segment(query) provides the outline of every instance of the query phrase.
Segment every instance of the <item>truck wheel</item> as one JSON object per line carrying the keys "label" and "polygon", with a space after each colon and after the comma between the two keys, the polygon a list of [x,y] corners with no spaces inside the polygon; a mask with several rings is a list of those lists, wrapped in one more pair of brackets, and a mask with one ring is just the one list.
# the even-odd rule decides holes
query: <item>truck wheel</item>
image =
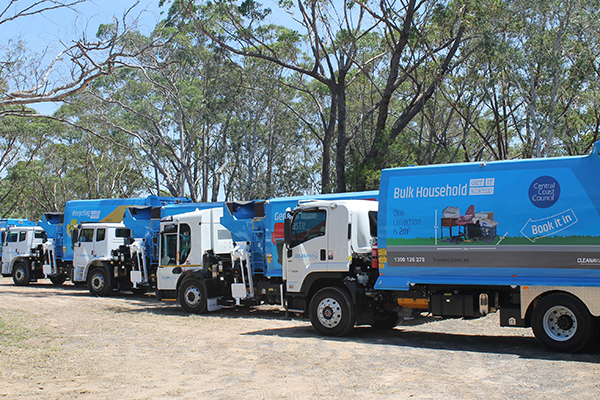
{"label": "truck wheel", "polygon": [[94,268],[88,276],[87,285],[90,293],[95,296],[103,297],[107,296],[111,293],[112,289],[110,279],[107,273],[104,268]]}
{"label": "truck wheel", "polygon": [[198,314],[205,313],[207,310],[207,298],[206,289],[203,283],[195,279],[191,279],[183,283],[179,291],[179,301],[181,306],[186,312]]}
{"label": "truck wheel", "polygon": [[49,278],[53,284],[53,285],[57,286],[61,286],[65,281],[67,279],[63,276],[62,275],[58,276],[53,276]]}
{"label": "truck wheel", "polygon": [[21,262],[17,262],[14,266],[12,275],[14,284],[18,286],[27,286],[30,282],[30,273],[29,269],[25,263]]}
{"label": "truck wheel", "polygon": [[309,311],[311,323],[316,330],[323,335],[332,336],[343,336],[349,333],[353,328],[355,324],[355,318],[353,305],[347,292],[343,289],[335,287],[328,287],[320,290],[315,294],[310,303]]}
{"label": "truck wheel", "polygon": [[583,303],[573,296],[566,294],[557,293],[549,295],[541,299],[533,311],[532,320],[532,326],[534,334],[538,342],[545,348],[552,351],[566,352],[573,353],[581,350],[589,344],[594,334],[594,322],[593,318]]}

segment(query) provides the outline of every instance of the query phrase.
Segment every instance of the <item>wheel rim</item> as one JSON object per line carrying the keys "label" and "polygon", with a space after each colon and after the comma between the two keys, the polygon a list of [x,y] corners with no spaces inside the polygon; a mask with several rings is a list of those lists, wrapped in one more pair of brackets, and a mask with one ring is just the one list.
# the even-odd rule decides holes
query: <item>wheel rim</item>
{"label": "wheel rim", "polygon": [[23,269],[21,268],[17,268],[15,272],[15,279],[20,282],[24,280],[25,278],[25,273]]}
{"label": "wheel rim", "polygon": [[93,290],[97,291],[101,291],[104,288],[105,284],[104,278],[101,274],[97,274],[92,277],[91,283]]}
{"label": "wheel rim", "polygon": [[193,286],[187,288],[184,294],[184,297],[187,304],[191,307],[195,307],[199,305],[201,300],[201,295],[200,291],[197,287]]}
{"label": "wheel rim", "polygon": [[569,309],[563,306],[554,306],[545,313],[543,321],[543,327],[546,334],[553,340],[561,342],[571,339],[577,330],[577,319],[574,313]]}
{"label": "wheel rim", "polygon": [[318,318],[320,323],[324,326],[328,328],[333,328],[337,326],[340,322],[342,317],[342,310],[341,306],[337,300],[333,298],[325,298],[319,303],[317,311]]}

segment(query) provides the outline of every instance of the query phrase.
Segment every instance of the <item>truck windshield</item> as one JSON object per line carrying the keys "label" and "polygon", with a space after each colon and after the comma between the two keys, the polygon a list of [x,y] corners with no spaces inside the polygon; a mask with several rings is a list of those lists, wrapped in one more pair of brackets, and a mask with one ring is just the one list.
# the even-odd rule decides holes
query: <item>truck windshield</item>
{"label": "truck windshield", "polygon": [[300,244],[317,237],[325,235],[326,219],[326,210],[307,210],[298,212],[294,217],[292,225],[292,240],[291,247],[294,247]]}
{"label": "truck windshield", "polygon": [[17,242],[17,238],[18,236],[17,232],[12,232],[7,235],[6,243],[12,243]]}

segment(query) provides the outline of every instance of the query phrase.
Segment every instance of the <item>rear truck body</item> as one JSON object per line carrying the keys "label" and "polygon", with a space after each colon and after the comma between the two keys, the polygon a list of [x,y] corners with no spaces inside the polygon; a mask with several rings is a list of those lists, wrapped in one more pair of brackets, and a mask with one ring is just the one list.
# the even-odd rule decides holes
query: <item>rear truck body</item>
{"label": "rear truck body", "polygon": [[[168,298],[173,300],[178,299],[181,305],[186,311],[195,313],[216,310],[223,306],[248,306],[264,304],[278,304],[285,307],[286,297],[282,265],[284,222],[287,211],[297,205],[299,201],[313,198],[338,199],[353,199],[376,200],[378,191],[320,195],[314,196],[303,196],[244,202],[228,202],[223,206],[215,223],[219,223],[219,229],[225,229],[230,235],[232,248],[227,252],[211,248],[209,242],[204,246],[197,246],[191,250],[200,252],[202,262],[198,265],[172,269],[176,273],[171,277],[173,284]],[[165,300],[168,293],[160,291],[160,296]],[[168,271],[162,265],[159,271]]]}
{"label": "rear truck body", "polygon": [[[310,277],[323,269],[321,261],[303,261],[306,267],[298,266],[298,260],[313,260],[315,252],[333,253],[333,261],[337,260],[335,241],[347,228],[349,244],[356,234],[366,236],[366,228],[342,215],[367,213],[365,206],[339,202],[301,204],[286,222],[286,256],[284,262],[289,297],[304,297],[304,301],[294,303],[298,309],[309,313],[314,327],[321,333],[335,335],[347,334],[354,325],[368,323],[377,311],[380,321],[394,313],[401,318],[424,312],[447,318],[476,318],[499,310],[501,326],[532,327],[536,338],[543,347],[554,351],[576,352],[598,341],[600,309],[600,144],[596,143],[591,154],[587,156],[412,167],[383,170],[380,184],[377,235],[371,239],[373,246],[349,245],[345,263],[334,262],[330,272],[340,274],[316,292],[312,287],[324,279]],[[311,225],[307,218],[310,211],[314,220],[327,226],[324,237],[298,239],[298,229]],[[361,260],[368,258],[371,265],[367,279],[352,272],[370,263]]]}
{"label": "rear truck body", "polygon": [[72,232],[80,225],[84,223],[113,223],[122,222],[124,213],[127,207],[134,206],[152,206],[157,207],[176,202],[190,202],[185,198],[160,197],[152,195],[144,198],[115,199],[73,200],[67,202],[64,213],[46,213],[39,225],[44,233],[44,241],[39,244],[34,235],[28,238],[21,245],[28,248],[27,257],[23,256],[23,252],[13,253],[9,256],[3,257],[3,275],[14,275],[14,266],[18,264],[28,268],[26,279],[19,280],[20,284],[27,284],[31,281],[46,277],[51,279],[54,284],[61,284],[66,280],[70,280],[75,284],[86,284],[86,267],[79,263],[74,269],[73,261],[74,253],[74,244],[72,240]]}

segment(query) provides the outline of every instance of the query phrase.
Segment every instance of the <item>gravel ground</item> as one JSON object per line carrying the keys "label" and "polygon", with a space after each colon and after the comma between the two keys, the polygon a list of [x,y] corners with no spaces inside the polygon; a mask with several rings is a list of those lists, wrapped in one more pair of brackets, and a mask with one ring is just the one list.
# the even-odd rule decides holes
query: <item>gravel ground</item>
{"label": "gravel ground", "polygon": [[429,318],[382,332],[361,326],[346,338],[328,338],[317,335],[307,320],[286,318],[285,313],[273,307],[254,309],[228,309],[207,315],[186,315],[176,304],[159,302],[151,295],[120,294],[109,298],[94,298],[83,288],[67,284],[58,288],[45,281],[26,287],[16,287],[8,277],[0,280],[0,399],[353,399],[500,399],[513,398],[566,399],[600,399],[600,355],[597,351],[572,355],[547,352],[538,345],[529,329],[498,327],[498,315],[493,314],[478,320],[440,320]]}

